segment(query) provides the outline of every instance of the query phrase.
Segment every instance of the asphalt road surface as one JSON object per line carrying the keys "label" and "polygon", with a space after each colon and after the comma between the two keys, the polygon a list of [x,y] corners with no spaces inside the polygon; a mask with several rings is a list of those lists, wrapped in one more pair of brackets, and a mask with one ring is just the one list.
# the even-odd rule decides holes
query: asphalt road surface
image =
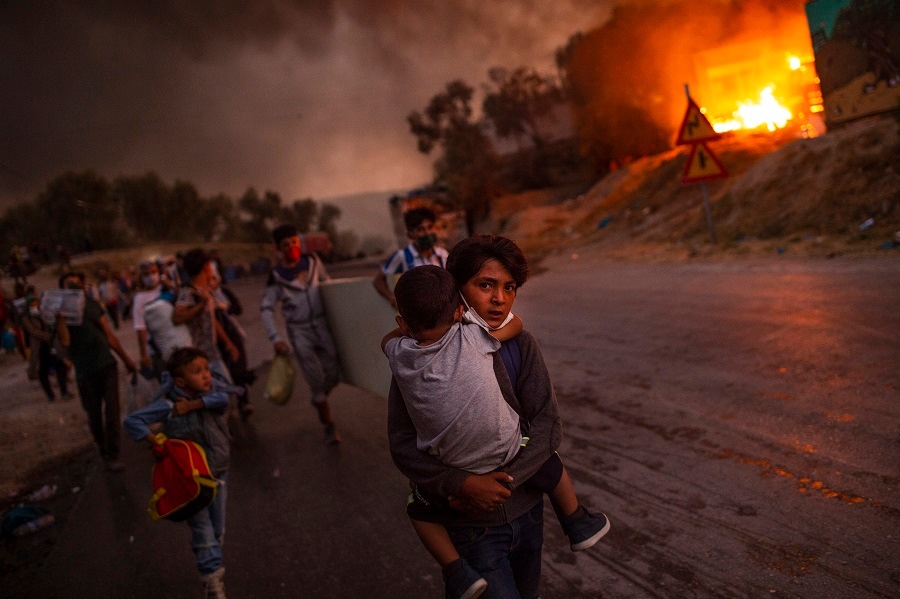
{"label": "asphalt road surface", "polygon": [[[572,555],[548,506],[546,513],[542,598],[592,597],[900,597],[900,498],[898,494],[900,400],[900,259],[789,261],[775,259],[732,263],[636,264],[602,262],[583,255],[554,258],[521,289],[515,310],[540,341],[557,390],[564,427],[561,453],[584,504],[609,514],[612,532],[590,551]],[[252,391],[257,412],[246,424],[236,419],[227,511],[226,588],[230,597],[442,597],[439,571],[419,546],[404,515],[405,482],[388,458],[384,399],[343,384],[331,397],[344,440],[338,447],[324,445],[305,387],[284,407],[264,402],[259,382]],[[145,448],[127,442],[123,475],[96,471],[89,479],[53,550],[29,588],[16,589],[14,595],[28,597],[166,598],[200,596],[186,526],[148,519],[150,453]],[[256,315],[263,279],[253,278],[233,283],[248,308],[242,320],[250,341],[250,362],[263,368],[272,354]]]}

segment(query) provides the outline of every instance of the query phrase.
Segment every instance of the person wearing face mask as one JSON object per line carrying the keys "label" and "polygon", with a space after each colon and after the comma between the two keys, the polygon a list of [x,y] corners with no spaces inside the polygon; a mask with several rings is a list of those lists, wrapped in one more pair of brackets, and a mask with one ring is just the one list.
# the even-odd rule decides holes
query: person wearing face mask
{"label": "person wearing face mask", "polygon": [[180,270],[174,255],[170,255],[159,259],[157,262],[158,271],[160,276],[160,282],[164,289],[169,290],[176,298],[181,286]]}
{"label": "person wearing face mask", "polygon": [[[82,405],[88,417],[89,428],[109,470],[116,472],[124,470],[124,464],[119,460],[121,429],[118,368],[113,352],[121,359],[129,373],[137,372],[137,366],[125,350],[111,328],[103,307],[86,293],[84,309],[80,325],[68,325],[65,320],[58,319],[57,324],[61,343],[75,368],[76,380]],[[62,276],[59,282],[61,288],[85,290],[85,279],[83,273],[69,273]]]}
{"label": "person wearing face mask", "polygon": [[[488,584],[484,597],[518,597],[532,599],[537,597],[540,584],[543,541],[543,496],[540,489],[526,483],[560,447],[562,429],[555,392],[538,344],[526,329],[503,343],[492,355],[494,373],[504,399],[518,415],[530,438],[525,451],[499,471],[477,474],[448,465],[419,446],[416,428],[399,386],[393,380],[388,398],[388,428],[390,452],[395,464],[405,476],[427,492],[448,499],[450,506],[460,511],[452,518],[443,520],[455,550]],[[470,311],[480,318],[471,321],[493,330],[500,328],[509,317],[519,289],[528,278],[528,263],[520,248],[511,239],[489,235],[478,235],[459,241],[450,254],[447,267]],[[583,518],[581,507],[573,518]],[[576,550],[587,546],[580,543],[572,546]]]}
{"label": "person wearing face mask", "polygon": [[[62,399],[70,399],[74,397],[67,389],[68,366],[60,355],[55,342],[59,327],[48,326],[41,317],[38,297],[34,295],[27,295],[26,300],[27,311],[22,315],[22,327],[28,335],[30,341],[31,359],[36,361],[37,376],[49,402],[55,401],[56,397],[52,388],[49,375],[51,370],[55,372]],[[63,319],[61,315],[57,315],[57,320]]]}
{"label": "person wearing face mask", "polygon": [[161,356],[153,348],[144,317],[146,305],[160,297],[162,289],[158,264],[148,261],[142,261],[138,267],[138,277],[137,284],[138,290],[134,295],[132,302],[132,322],[137,335],[141,370],[144,376],[150,375],[159,378],[164,368],[164,362]]}
{"label": "person wearing face mask", "polygon": [[111,276],[106,270],[100,270],[97,275],[98,279],[97,289],[101,300],[106,308],[107,314],[111,320],[115,330],[118,330],[120,326],[119,317],[119,290],[117,281],[115,276]]}
{"label": "person wearing face mask", "polygon": [[[262,322],[277,354],[290,354],[292,349],[311,391],[311,401],[324,428],[326,442],[333,444],[341,441],[337,431],[327,398],[339,379],[337,352],[332,334],[326,320],[318,283],[330,279],[321,260],[315,252],[304,253],[298,229],[292,225],[285,224],[273,229],[273,238],[279,262],[270,274],[260,306]],[[282,338],[275,321],[274,310],[280,304],[289,343]]]}
{"label": "person wearing face mask", "polygon": [[425,207],[409,209],[403,214],[404,222],[410,244],[394,253],[387,261],[373,280],[374,288],[397,309],[396,299],[388,284],[388,277],[401,274],[416,266],[433,265],[445,268],[448,254],[446,249],[437,245],[436,225],[437,217],[434,211]]}

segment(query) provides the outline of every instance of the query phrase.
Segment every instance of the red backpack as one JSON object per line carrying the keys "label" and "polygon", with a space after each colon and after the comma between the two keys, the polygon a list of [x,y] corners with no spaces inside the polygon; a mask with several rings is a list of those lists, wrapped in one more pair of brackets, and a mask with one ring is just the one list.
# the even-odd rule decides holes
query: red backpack
{"label": "red backpack", "polygon": [[214,500],[217,492],[217,483],[210,471],[204,449],[196,443],[179,439],[168,439],[161,433],[156,436],[156,442],[152,449],[157,459],[152,472],[152,480],[154,491],[149,503],[149,514],[154,520],[165,519],[176,521],[183,521],[205,508]]}

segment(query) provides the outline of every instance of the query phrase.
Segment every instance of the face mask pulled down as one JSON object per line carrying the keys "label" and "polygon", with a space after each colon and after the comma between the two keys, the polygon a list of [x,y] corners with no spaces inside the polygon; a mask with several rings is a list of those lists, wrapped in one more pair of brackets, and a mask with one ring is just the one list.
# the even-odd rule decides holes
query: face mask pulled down
{"label": "face mask pulled down", "polygon": [[159,284],[160,278],[159,274],[156,273],[152,274],[142,275],[142,282],[146,289],[153,289]]}
{"label": "face mask pulled down", "polygon": [[478,325],[488,331],[493,331],[501,329],[509,323],[514,317],[513,313],[510,311],[502,323],[496,327],[492,327],[470,306],[462,295],[460,296],[466,309],[463,316],[465,322]]}

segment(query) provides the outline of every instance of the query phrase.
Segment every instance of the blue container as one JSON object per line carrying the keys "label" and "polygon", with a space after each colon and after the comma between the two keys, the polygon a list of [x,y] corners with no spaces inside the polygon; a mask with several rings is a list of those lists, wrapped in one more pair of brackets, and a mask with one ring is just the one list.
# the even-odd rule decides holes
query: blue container
{"label": "blue container", "polygon": [[2,334],[2,348],[7,351],[13,351],[16,347],[16,339],[15,335],[11,329],[5,329]]}

